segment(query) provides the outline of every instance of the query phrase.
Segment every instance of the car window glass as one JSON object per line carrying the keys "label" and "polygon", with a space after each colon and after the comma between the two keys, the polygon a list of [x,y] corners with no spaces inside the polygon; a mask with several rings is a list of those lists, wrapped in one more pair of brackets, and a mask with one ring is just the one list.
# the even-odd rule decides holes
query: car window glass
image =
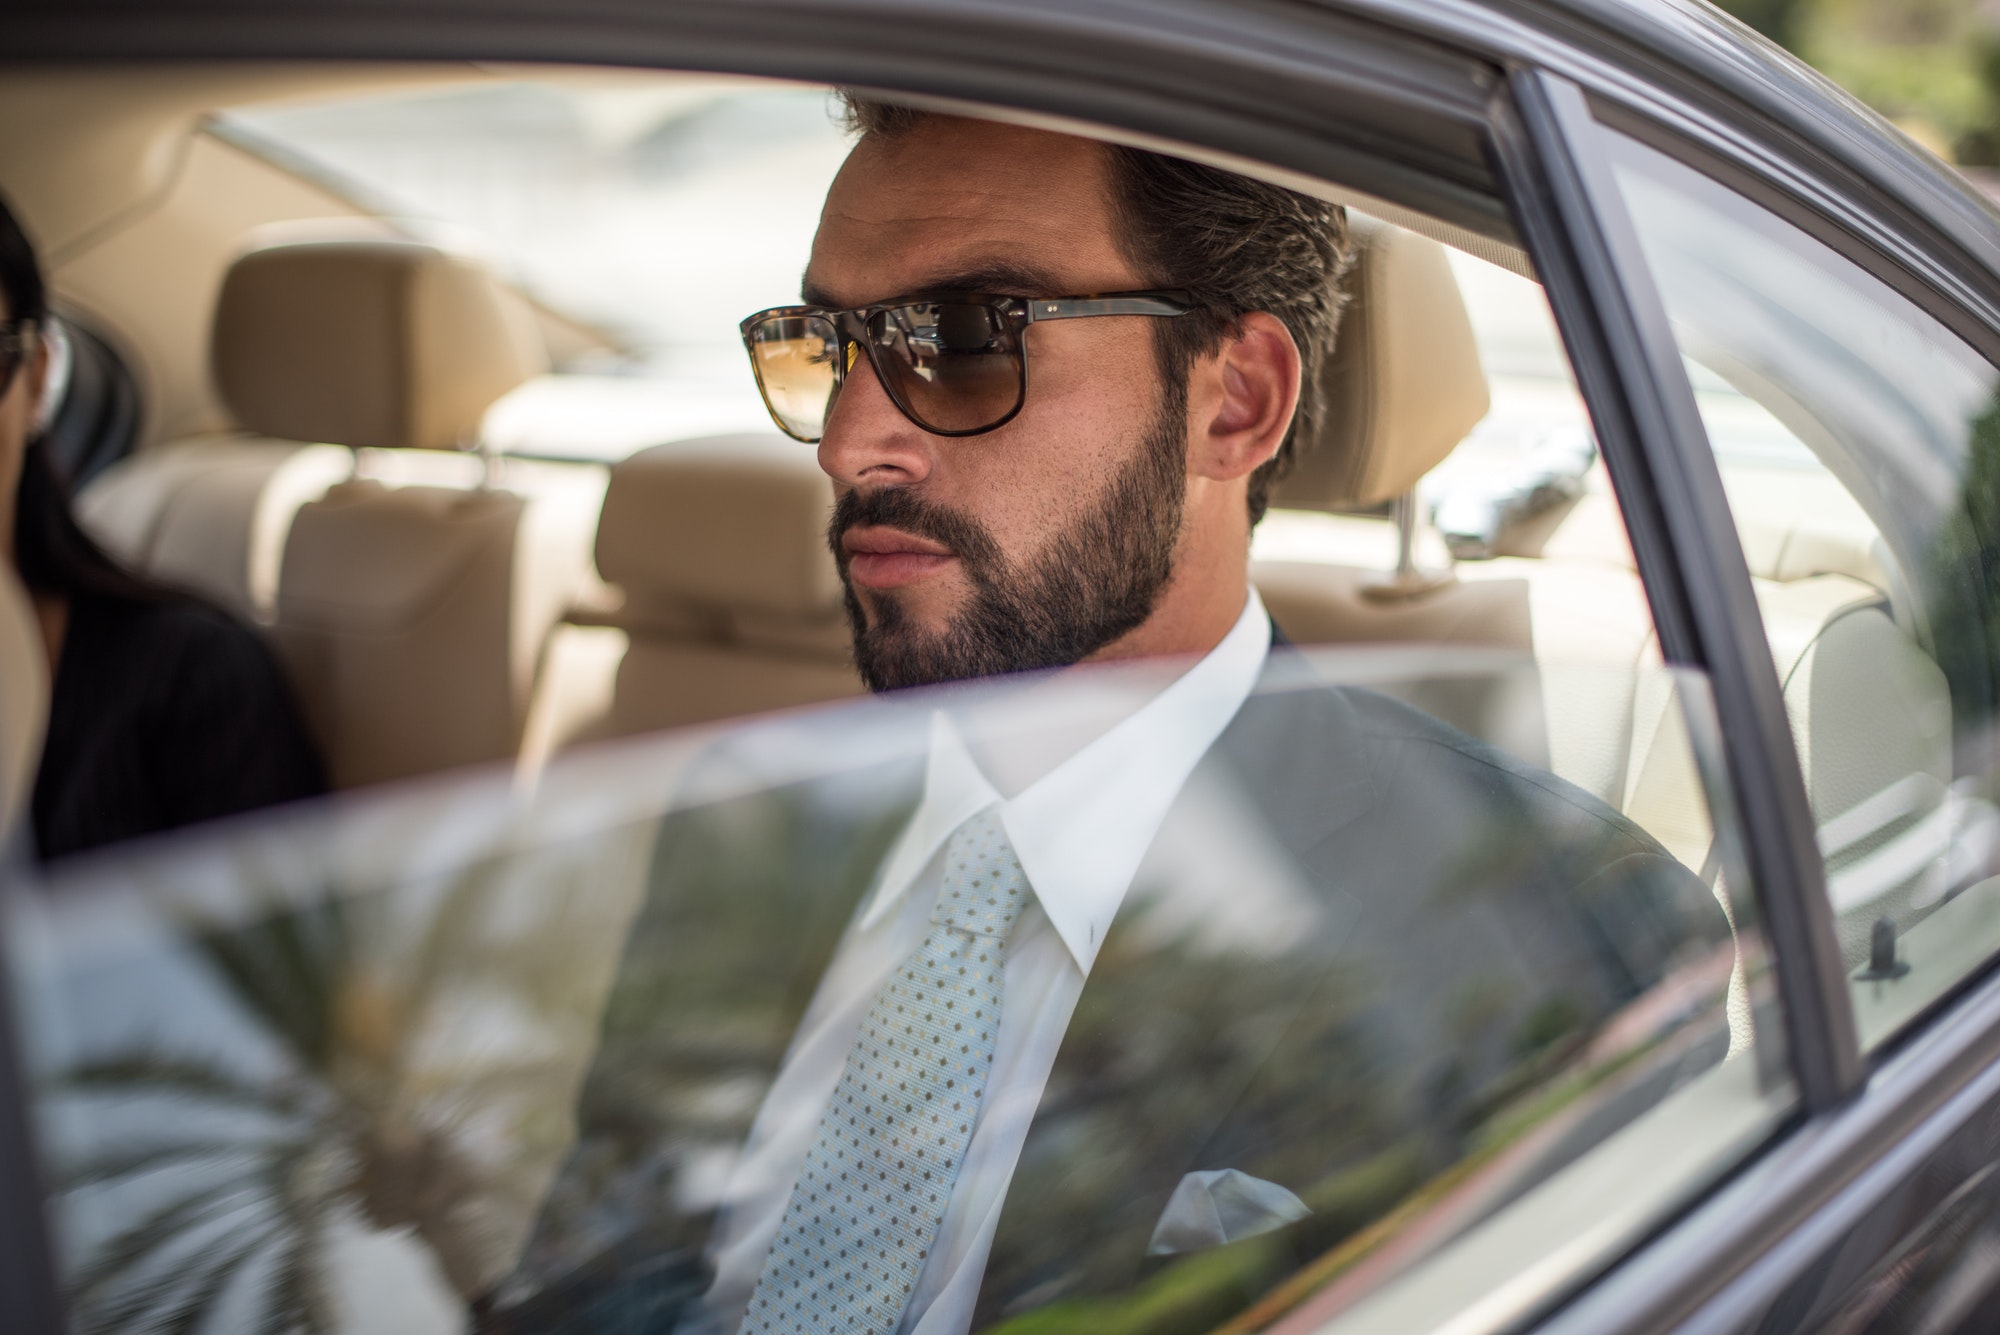
{"label": "car window glass", "polygon": [[747,369],[736,323],[754,311],[796,301],[821,201],[849,146],[828,90],[738,80],[598,71],[565,80],[562,74],[229,110],[215,121],[219,134],[339,190],[423,240],[479,253],[535,299],[586,329],[555,353],[555,372],[516,389],[489,413],[484,436],[496,450],[547,457],[613,460],[662,441],[770,426]]}
{"label": "car window glass", "polygon": [[1684,355],[1752,574],[1827,865],[1827,883],[1865,1043],[1878,1044],[2000,948],[2000,880],[1991,879],[2000,828],[1994,809],[1991,750],[2000,605],[1994,602],[1993,470],[2000,467],[2000,377],[1986,360],[1909,300],[1795,226],[1656,150],[1612,133],[1618,179]]}
{"label": "car window glass", "polygon": [[[525,459],[230,441],[183,454],[240,500],[277,477],[283,494],[251,506],[195,504],[164,528],[104,501],[110,530],[175,537],[271,623],[334,762],[341,799],[71,864],[26,898],[19,940],[68,1285],[84,1328],[304,1326],[497,1330],[734,1329],[746,1266],[761,1264],[796,1172],[779,1151],[812,1132],[872,992],[851,953],[908,924],[869,910],[909,834],[939,715],[922,696],[634,740],[637,733],[857,694],[814,451],[771,432],[734,329],[742,314],[793,298],[821,197],[845,145],[819,92],[610,71],[485,72],[394,92],[224,110],[205,132],[458,251],[480,252],[536,298],[556,369],[498,404],[481,438]],[[1049,1074],[1023,1086],[1018,1154],[966,1170],[996,1229],[945,1326],[1026,1331],[1497,1328],[1561,1296],[1756,1148],[1793,1102],[1769,960],[1719,772],[1704,683],[1663,667],[1639,578],[1545,299],[1532,280],[1355,211],[1364,297],[1349,307],[1329,399],[1343,435],[1313,441],[1257,537],[1253,576],[1278,628],[1309,656],[1268,672],[1119,884],[1110,925],[1028,919],[1048,968],[1054,932],[1090,960],[1073,1008],[1045,987]],[[483,547],[506,586],[402,578],[364,523],[336,550],[370,558],[299,560],[314,527],[457,492],[459,516],[525,500],[521,544]],[[1091,720],[1166,687],[1148,668],[954,696],[949,714],[997,749],[1092,737]],[[510,662],[527,705],[476,752],[448,745]],[[1029,879],[1037,895],[1102,860],[1087,830]],[[497,754],[519,765],[360,794],[359,786]],[[306,216],[243,234],[242,245],[349,233]],[[507,608],[482,637],[427,608]],[[832,1049],[816,1094],[787,1056]],[[1325,474],[1359,450],[1371,461],[1363,488]],[[222,512],[253,518],[247,571]]]}
{"label": "car window glass", "polygon": [[[755,1194],[759,1127],[797,1112],[773,1105],[774,1077],[831,1003],[819,997],[907,820],[936,743],[939,702],[917,695],[560,756],[527,788],[507,773],[467,776],[276,813],[72,863],[7,902],[67,1283],[79,1329],[686,1330],[716,1271],[718,1229]],[[1421,1329],[1453,1317],[1484,1331],[1537,1308],[1608,1260],[1755,1147],[1792,1103],[1765,951],[1748,896],[1718,893],[1590,796],[1475,734],[1508,732],[1509,703],[1540,692],[1531,670],[1471,651],[1340,651],[1276,665],[1175,801],[1093,963],[1013,1168],[985,1186],[1001,1209],[973,1326],[1001,1331]],[[948,717],[983,755],[1053,734],[1083,745],[1161,691],[1176,669],[1145,668],[950,696]],[[1699,677],[1651,675],[1659,719],[1697,741],[1715,733]],[[1454,730],[1405,701],[1454,700],[1472,731]],[[1692,797],[1726,834],[1734,819],[1698,782]]]}

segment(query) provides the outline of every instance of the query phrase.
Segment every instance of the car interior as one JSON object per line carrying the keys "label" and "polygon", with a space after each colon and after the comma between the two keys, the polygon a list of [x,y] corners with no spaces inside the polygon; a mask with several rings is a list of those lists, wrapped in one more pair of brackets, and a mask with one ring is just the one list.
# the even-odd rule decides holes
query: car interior
{"label": "car interior", "polygon": [[[255,153],[217,117],[227,107],[427,92],[520,78],[519,70],[227,67],[28,75],[0,92],[18,121],[48,128],[0,150],[0,175],[47,254],[61,311],[125,359],[146,407],[126,457],[87,481],[80,504],[101,540],[148,575],[201,592],[265,630],[289,672],[341,788],[486,762],[536,765],[581,742],[853,696],[839,586],[823,542],[824,485],[811,453],[768,430],[669,440],[602,462],[509,457],[482,433],[496,401],[552,379],[609,340],[509,284],[477,256],[418,239],[279,155]],[[1354,199],[1352,303],[1324,380],[1330,411],[1262,533],[1253,578],[1286,633],[1303,645],[1450,645],[1513,653],[1539,673],[1542,717],[1484,711],[1444,691],[1426,703],[1457,724],[1490,733],[1635,817],[1692,867],[1709,862],[1712,839],[1688,742],[1667,725],[1652,624],[1601,464],[1518,477],[1471,479],[1501,497],[1486,535],[1439,535],[1416,498],[1477,448],[1494,396],[1457,272],[1487,265],[1434,239],[1464,236],[1404,210]],[[1831,822],[1913,773],[1949,784],[1949,705],[1916,608],[1866,515],[1829,480],[1760,466],[1754,459],[1724,472],[1733,496],[1748,495],[1742,534],[1819,819]],[[1878,854],[1885,830],[1864,821],[1832,854],[1837,874]],[[1488,242],[1478,248],[1524,275],[1527,259]],[[1861,920],[1845,943],[1857,959],[1867,937]]]}
{"label": "car interior", "polygon": [[[840,582],[825,542],[829,490],[812,448],[702,398],[686,413],[618,415],[649,390],[624,329],[536,282],[505,248],[424,220],[275,132],[293,111],[390,123],[407,107],[527,88],[586,98],[590,142],[649,143],[638,131],[707,118],[754,127],[773,85],[670,73],[458,66],[233,64],[15,72],[0,88],[0,112],[33,132],[0,141],[0,183],[42,250],[72,358],[54,419],[95,422],[69,449],[83,517],[106,547],[150,577],[209,597],[267,636],[342,790],[478,767],[530,788],[570,756],[644,734],[809,707],[860,696]],[[1329,187],[1348,206],[1355,259],[1336,353],[1320,372],[1329,409],[1257,535],[1251,576],[1279,627],[1300,646],[1334,648],[1424,709],[1576,784],[1629,816],[1730,902],[1711,739],[1688,727],[1690,677],[1667,669],[1614,495],[1526,254],[1387,201]],[[1692,366],[1698,394],[1741,429],[1740,448],[1716,445],[1823,842],[1848,964],[1865,962],[1876,921],[1920,918],[1955,815],[1952,702],[1922,607],[1873,522],[1783,422],[1787,404],[1762,404],[1722,367]],[[48,667],[19,591],[0,585],[0,818],[25,801]],[[713,180],[707,211],[755,213],[754,167],[671,142],[647,160]],[[802,253],[770,264],[769,303],[792,299]],[[751,382],[738,354],[715,396],[738,404]],[[1519,1263],[1505,1246],[1474,1259],[1496,1285]],[[1547,1228],[1583,1228],[1577,1203],[1546,1205]],[[1644,1141],[1617,1148],[1644,1175]]]}

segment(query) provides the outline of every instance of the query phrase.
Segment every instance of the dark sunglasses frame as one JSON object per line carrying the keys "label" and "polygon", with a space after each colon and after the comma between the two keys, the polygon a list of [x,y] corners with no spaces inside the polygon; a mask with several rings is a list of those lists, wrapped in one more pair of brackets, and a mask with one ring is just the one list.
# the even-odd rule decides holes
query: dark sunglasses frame
{"label": "dark sunglasses frame", "polygon": [[37,323],[30,319],[21,319],[0,324],[0,396],[4,396],[11,388],[33,345],[32,333]]}
{"label": "dark sunglasses frame", "polygon": [[[865,353],[888,397],[906,419],[928,433],[952,438],[985,434],[1011,422],[1025,404],[1027,389],[1026,328],[1041,321],[1112,316],[1179,317],[1197,309],[1191,293],[1180,288],[1055,297],[1031,297],[952,291],[918,293],[885,303],[843,310],[813,305],[783,306],[758,312],[741,321],[739,327],[767,410],[781,430],[801,442],[817,444],[823,435],[805,436],[786,424],[773,403],[758,360],[755,330],[764,323],[781,319],[821,318],[833,326],[836,338],[826,413],[829,417],[858,345]],[[1012,358],[1016,373],[1016,390],[1011,408],[994,420],[971,428],[945,429],[926,422],[902,393],[900,373],[885,372],[880,359],[890,354],[870,332],[871,324],[898,311],[939,304],[978,305],[998,314],[1012,345],[1004,353]]]}

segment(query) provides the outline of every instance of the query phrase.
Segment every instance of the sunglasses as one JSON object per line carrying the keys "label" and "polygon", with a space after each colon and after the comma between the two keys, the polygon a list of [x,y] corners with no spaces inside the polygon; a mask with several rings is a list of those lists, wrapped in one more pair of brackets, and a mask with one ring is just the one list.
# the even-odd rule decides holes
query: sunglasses
{"label": "sunglasses", "polygon": [[10,389],[33,344],[32,333],[35,326],[33,320],[18,320],[0,324],[0,396],[4,396]]}
{"label": "sunglasses", "polygon": [[778,307],[749,316],[740,326],[763,400],[776,424],[797,441],[818,443],[846,378],[864,351],[888,397],[906,418],[925,431],[942,436],[970,436],[994,430],[1012,420],[1024,403],[1027,385],[1025,330],[1039,321],[1125,315],[1177,317],[1195,309],[1189,292],[1172,290],[1050,298],[1030,298],[970,293],[939,293],[845,311],[813,306]]}

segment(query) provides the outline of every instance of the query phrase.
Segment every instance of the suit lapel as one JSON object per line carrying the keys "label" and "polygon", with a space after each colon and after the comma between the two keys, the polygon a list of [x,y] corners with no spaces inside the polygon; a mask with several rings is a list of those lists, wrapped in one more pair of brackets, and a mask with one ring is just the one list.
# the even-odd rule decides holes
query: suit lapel
{"label": "suit lapel", "polygon": [[[1153,1228],[1182,1175],[1194,1169],[1227,1166],[1247,1137],[1230,1134],[1230,1114],[1317,989],[1339,941],[1342,908],[1337,890],[1315,883],[1300,868],[1305,854],[1363,815],[1374,798],[1366,744],[1353,708],[1337,690],[1301,676],[1302,659],[1280,648],[1260,684],[1192,776],[1124,903],[1086,983],[1023,1150],[999,1225],[974,1327],[1063,1296],[1125,1291],[1140,1275]],[[1257,940],[1259,923],[1280,935]]]}
{"label": "suit lapel", "polygon": [[1343,692],[1320,679],[1300,652],[1275,645],[1258,686],[1220,737],[1205,763],[1219,765],[1235,788],[1254,801],[1275,845],[1300,858],[1366,812],[1373,803],[1376,789],[1371,760],[1358,714]]}

